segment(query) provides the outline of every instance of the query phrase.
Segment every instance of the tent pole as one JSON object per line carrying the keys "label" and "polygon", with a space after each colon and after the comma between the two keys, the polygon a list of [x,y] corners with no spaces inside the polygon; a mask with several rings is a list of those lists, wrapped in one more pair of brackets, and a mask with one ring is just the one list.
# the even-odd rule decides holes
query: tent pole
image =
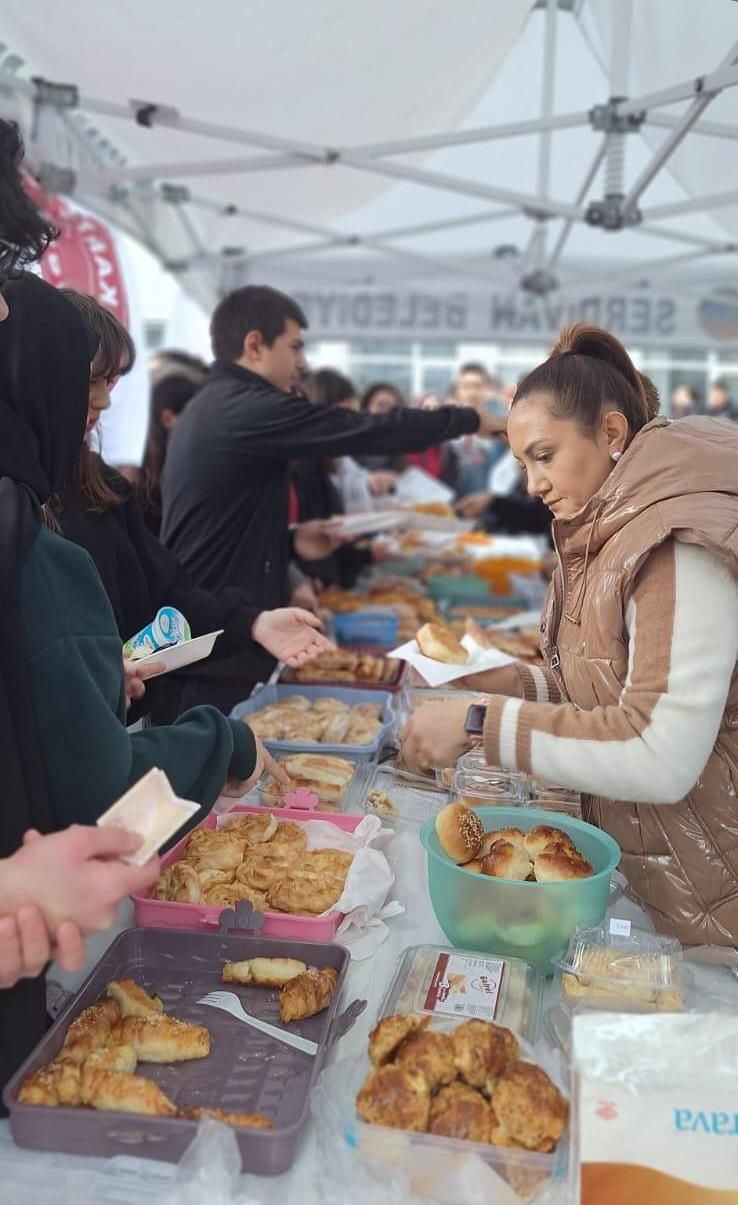
{"label": "tent pole", "polygon": [[[734,140],[738,138],[738,126],[714,121],[700,121],[692,127],[691,133]],[[646,116],[644,124],[673,129],[679,125],[680,118],[668,113],[649,112]]]}
{"label": "tent pole", "polygon": [[[547,200],[549,195],[552,141],[551,130],[545,126],[553,114],[556,58],[556,43],[558,4],[557,0],[547,0],[545,9],[541,99],[541,116],[542,130],[539,136],[537,186],[538,195],[541,200]],[[540,267],[545,257],[546,249],[546,218],[539,218],[534,224],[523,261],[535,267]]]}
{"label": "tent pole", "polygon": [[146,181],[177,176],[186,178],[191,177],[237,173],[242,174],[255,172],[297,168],[315,165],[316,160],[286,155],[262,155],[260,156],[236,159],[155,163],[148,165],[126,165],[106,171],[100,174],[105,185],[122,183],[126,181]]}
{"label": "tent pole", "polygon": [[589,125],[589,115],[587,110],[559,115],[549,115],[545,117],[465,130],[449,131],[407,139],[367,144],[346,148],[340,153],[363,158],[368,158],[445,148],[477,142],[490,141],[556,130]]}
{"label": "tent pole", "polygon": [[661,91],[648,94],[619,103],[617,109],[619,116],[636,115],[656,107],[693,99],[708,92],[715,94],[738,83],[738,67],[734,66],[719,69],[711,74],[698,77],[687,82]]}
{"label": "tent pole", "polygon": [[[605,156],[607,141],[603,139],[576,197],[575,206],[582,206],[596,177]],[[559,260],[566,243],[575,223],[576,219],[570,217],[565,221],[555,246],[545,266],[548,271],[552,271]]]}
{"label": "tent pole", "polygon": [[738,204],[738,190],[733,190],[722,193],[656,206],[643,211],[643,220],[650,221],[672,217],[699,211],[729,207]]}
{"label": "tent pole", "polygon": [[[623,203],[623,208],[626,213],[635,206],[639,198],[656,176],[717,94],[711,90],[694,100],[675,128],[658,149],[630,189]],[[718,68],[718,72],[727,66],[733,65],[738,57],[738,43],[736,43]]]}
{"label": "tent pole", "polygon": [[666,240],[702,248],[706,250],[718,249],[723,245],[709,239],[647,224],[639,224],[631,228],[632,232],[648,235]]}

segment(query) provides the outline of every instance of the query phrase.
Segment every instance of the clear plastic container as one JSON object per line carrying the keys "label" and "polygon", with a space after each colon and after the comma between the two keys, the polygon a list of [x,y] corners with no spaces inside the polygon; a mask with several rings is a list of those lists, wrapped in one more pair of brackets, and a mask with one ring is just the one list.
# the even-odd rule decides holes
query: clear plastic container
{"label": "clear plastic container", "polygon": [[543,810],[571,815],[577,818],[581,818],[581,797],[579,793],[570,789],[549,784],[530,778],[527,783],[527,794],[531,806]]}
{"label": "clear plastic container", "polygon": [[419,827],[430,817],[434,816],[448,803],[448,791],[431,784],[427,785],[410,782],[389,765],[374,765],[361,768],[357,773],[354,785],[353,796],[355,803],[361,803],[367,812],[378,816],[385,823],[391,825],[412,825]]}
{"label": "clear plastic container", "polygon": [[402,955],[381,1004],[379,1016],[410,1012],[427,1013],[442,1020],[452,1018],[457,1022],[470,1019],[491,1021],[509,1028],[533,1045],[537,1037],[545,977],[528,963],[514,958],[497,958],[442,946],[422,945],[407,948]]}
{"label": "clear plastic container", "polygon": [[[359,761],[354,754],[349,755],[342,753],[330,755],[353,765],[353,773],[345,788],[337,795],[327,789],[324,794],[316,783],[310,792],[318,797],[317,809],[324,812],[359,812],[363,810],[357,789],[357,769],[365,763]],[[259,805],[264,807],[275,808],[284,808],[284,793],[288,794],[296,788],[284,788],[272,783],[268,777],[263,777],[256,788]],[[278,762],[282,763],[296,756],[321,756],[318,752],[312,750],[308,753],[275,755]]]}
{"label": "clear plastic container", "polygon": [[684,961],[682,948],[678,940],[631,927],[629,923],[612,919],[601,924],[575,928],[564,957],[554,960],[561,971],[562,998],[566,1005],[575,1006],[582,1004],[613,1009],[624,1007],[647,1011],[671,1012],[684,1010],[691,975]]}
{"label": "clear plastic container", "polygon": [[[534,1200],[551,1189],[552,1181],[564,1182],[567,1169],[568,1131],[564,1132],[553,1154],[546,1154],[366,1123],[355,1116],[355,1098],[371,1067],[367,1056],[347,1064],[341,1108],[346,1119],[345,1136],[360,1158],[370,1166],[383,1165],[407,1177],[409,1191],[424,1199],[451,1205],[477,1205],[481,1202],[503,1202],[507,1205]],[[536,1062],[528,1039],[537,1031],[544,978],[527,964],[514,959],[498,959],[437,946],[417,946],[404,951],[381,1005],[376,1020],[401,1012],[417,1012],[431,1016],[430,1029],[448,1033],[468,1019],[490,1020],[512,1029],[521,1041],[521,1057]],[[563,1089],[566,1096],[570,1096],[567,1074]]]}
{"label": "clear plastic container", "polygon": [[486,766],[484,770],[465,768],[458,768],[453,778],[452,793],[454,801],[462,803],[471,808],[494,806],[522,806],[525,802],[522,779],[520,775],[502,770],[494,770]]}

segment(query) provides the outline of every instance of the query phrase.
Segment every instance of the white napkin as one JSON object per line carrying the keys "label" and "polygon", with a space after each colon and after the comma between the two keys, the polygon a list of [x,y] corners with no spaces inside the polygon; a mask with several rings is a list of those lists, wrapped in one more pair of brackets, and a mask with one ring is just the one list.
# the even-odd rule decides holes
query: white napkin
{"label": "white napkin", "polygon": [[440,686],[471,674],[500,667],[515,662],[515,658],[496,649],[484,649],[466,634],[460,641],[469,653],[469,659],[465,664],[450,665],[428,658],[421,653],[416,640],[410,641],[386,654],[390,657],[408,661],[430,686]]}

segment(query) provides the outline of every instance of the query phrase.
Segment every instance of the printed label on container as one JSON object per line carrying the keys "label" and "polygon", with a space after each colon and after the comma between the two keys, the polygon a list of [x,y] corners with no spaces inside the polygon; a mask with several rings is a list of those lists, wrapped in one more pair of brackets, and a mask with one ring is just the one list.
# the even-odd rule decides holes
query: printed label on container
{"label": "printed label on container", "polygon": [[445,953],[438,956],[424,1004],[425,1011],[441,1013],[461,1017],[493,1021],[497,1011],[505,964],[503,960],[481,958]]}

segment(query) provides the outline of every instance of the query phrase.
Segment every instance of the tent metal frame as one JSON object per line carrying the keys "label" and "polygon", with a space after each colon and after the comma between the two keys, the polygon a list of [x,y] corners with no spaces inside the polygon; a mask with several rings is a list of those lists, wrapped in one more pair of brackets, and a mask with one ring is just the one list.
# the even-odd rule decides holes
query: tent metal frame
{"label": "tent metal frame", "polygon": [[[626,228],[692,246],[692,250],[632,266],[617,273],[618,279],[664,270],[684,261],[735,253],[735,244],[698,238],[654,223],[738,204],[738,190],[638,209],[640,200],[687,136],[738,139],[738,126],[703,120],[706,109],[721,92],[738,84],[738,41],[712,72],[636,98],[628,98],[628,66],[633,0],[619,0],[613,7],[613,44],[609,75],[610,99],[586,112],[553,113],[558,12],[572,12],[572,5],[561,0],[537,0],[544,13],[541,113],[534,119],[341,148],[335,148],[182,115],[173,107],[141,99],[123,103],[80,94],[76,87],[22,76],[20,58],[8,54],[0,65],[0,91],[11,92],[32,103],[33,123],[26,144],[43,182],[45,171],[73,191],[78,183],[86,201],[142,241],[167,265],[184,273],[201,265],[224,275],[223,262],[240,261],[241,268],[355,246],[435,271],[447,271],[543,295],[561,286],[555,273],[574,227],[582,221],[614,230]],[[350,169],[492,203],[497,207],[465,215],[360,234],[231,205],[193,194],[183,180],[291,169]],[[532,134],[538,137],[537,192],[530,194],[397,161],[396,157]],[[148,129],[171,129],[220,143],[227,142],[261,152],[240,157],[129,165],[105,138],[103,155],[73,115],[129,119]],[[534,226],[517,275],[495,277],[486,267],[401,246],[401,241],[448,229],[491,222],[522,213]],[[248,252],[238,248],[209,253],[192,215],[199,210],[242,216],[292,233],[313,236],[309,241]],[[553,134],[587,125],[605,134],[572,202],[549,196]],[[189,251],[174,265],[152,233],[142,208],[142,204],[169,205],[175,214]],[[79,152],[79,162],[44,164],[35,134],[41,113],[53,113]],[[626,141],[644,125],[669,131],[644,168],[626,190]],[[603,200],[587,200],[604,163]],[[562,221],[554,246],[547,252],[550,220]],[[676,117],[663,109],[689,100],[687,111]],[[593,282],[594,276],[561,281],[562,286]]]}

